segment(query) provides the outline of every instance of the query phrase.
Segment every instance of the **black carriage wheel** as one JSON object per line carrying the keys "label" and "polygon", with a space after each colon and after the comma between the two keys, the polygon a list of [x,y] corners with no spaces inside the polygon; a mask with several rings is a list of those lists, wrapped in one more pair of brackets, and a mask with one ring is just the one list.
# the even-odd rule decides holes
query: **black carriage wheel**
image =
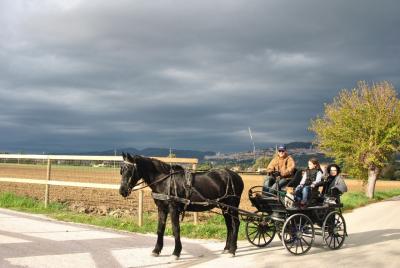
{"label": "black carriage wheel", "polygon": [[323,239],[326,245],[331,249],[339,249],[343,244],[345,239],[346,233],[346,225],[345,221],[343,217],[340,212],[335,211],[331,211],[326,217],[322,225]]}
{"label": "black carriage wheel", "polygon": [[300,255],[304,254],[310,250],[312,246],[315,236],[313,223],[309,217],[303,214],[294,214],[287,219],[284,224],[282,230],[282,242],[283,244],[289,252],[295,255]]}
{"label": "black carriage wheel", "polygon": [[247,219],[246,224],[246,236],[249,242],[254,245],[258,247],[264,247],[268,245],[272,241],[274,237],[276,232],[275,225],[272,219],[266,217],[263,215],[259,218],[251,218]]}

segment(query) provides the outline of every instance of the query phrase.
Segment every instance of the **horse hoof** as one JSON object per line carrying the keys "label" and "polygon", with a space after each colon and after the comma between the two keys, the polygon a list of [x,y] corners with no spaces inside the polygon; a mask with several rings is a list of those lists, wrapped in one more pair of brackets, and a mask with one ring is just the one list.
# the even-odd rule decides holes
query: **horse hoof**
{"label": "horse hoof", "polygon": [[159,255],[160,254],[156,252],[152,252],[151,255],[155,257],[158,257]]}
{"label": "horse hoof", "polygon": [[235,257],[235,253],[231,253],[231,257]]}
{"label": "horse hoof", "polygon": [[175,260],[179,260],[180,256],[175,256]]}
{"label": "horse hoof", "polygon": [[222,252],[222,254],[226,254],[230,252],[229,251],[228,249],[224,249]]}

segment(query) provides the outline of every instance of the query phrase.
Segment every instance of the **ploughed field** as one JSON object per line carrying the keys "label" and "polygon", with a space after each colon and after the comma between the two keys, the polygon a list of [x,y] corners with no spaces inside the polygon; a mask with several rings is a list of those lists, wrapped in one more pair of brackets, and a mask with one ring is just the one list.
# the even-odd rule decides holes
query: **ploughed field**
{"label": "ploughed field", "polygon": [[[55,186],[50,186],[50,201],[55,201],[71,203],[81,203],[90,206],[105,206],[110,209],[114,209],[118,208],[136,210],[138,193],[133,193],[126,199],[120,196],[117,190],[97,189],[73,187]],[[119,184],[120,180],[119,167],[114,168],[100,167],[92,167],[53,165],[51,169],[51,180],[59,180],[75,182],[91,182],[96,183]],[[46,179],[47,169],[47,165],[5,164],[0,164],[0,177],[4,177],[34,179]],[[0,182],[0,192],[13,192],[19,195],[24,195],[44,200],[44,185]],[[260,175],[253,175],[241,174],[244,182],[245,186],[241,199],[241,208],[246,210],[255,211],[248,199],[248,191],[252,186],[262,185],[264,176]],[[378,190],[400,188],[400,181],[378,181],[376,188]],[[155,208],[149,190],[144,191],[144,211],[153,211]],[[362,181],[356,180],[345,180],[350,191],[363,191],[363,186]]]}

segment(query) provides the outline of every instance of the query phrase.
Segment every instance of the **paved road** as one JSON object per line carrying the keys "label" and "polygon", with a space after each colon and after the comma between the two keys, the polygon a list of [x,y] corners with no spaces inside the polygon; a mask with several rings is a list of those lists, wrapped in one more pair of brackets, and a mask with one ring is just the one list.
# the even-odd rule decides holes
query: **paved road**
{"label": "paved road", "polygon": [[290,255],[283,247],[279,240],[274,240],[268,248],[259,249],[250,245],[247,241],[240,241],[237,256],[233,258],[227,255],[219,254],[224,244],[216,241],[203,240],[183,239],[183,245],[184,249],[180,260],[176,261],[171,254],[173,250],[173,238],[167,238],[164,249],[160,257],[151,257],[150,253],[155,243],[155,235],[144,235],[106,230],[85,225],[74,224],[59,222],[40,216],[0,209],[0,267],[27,267],[32,268],[55,267],[59,268],[70,267],[76,268],[83,267],[207,267],[297,267],[300,263],[304,267],[400,267],[400,198],[392,200],[374,204],[358,209],[353,212],[345,214],[349,236],[342,249],[335,251],[328,250],[322,244],[321,239],[316,239],[315,245],[307,255],[298,257]]}

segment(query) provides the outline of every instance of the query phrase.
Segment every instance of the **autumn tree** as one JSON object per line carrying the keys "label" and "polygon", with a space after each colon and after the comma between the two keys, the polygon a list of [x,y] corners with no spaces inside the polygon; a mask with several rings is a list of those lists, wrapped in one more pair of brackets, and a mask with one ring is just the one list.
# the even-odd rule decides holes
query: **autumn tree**
{"label": "autumn tree", "polygon": [[351,90],[343,89],[331,104],[325,104],[325,111],[323,116],[311,121],[310,129],[316,134],[315,142],[326,155],[333,157],[340,163],[342,163],[350,174],[363,179],[367,181],[366,195],[371,199],[374,195],[376,181],[381,171],[400,149],[400,101],[397,97],[395,89],[391,83],[384,81],[376,84],[369,85],[365,82],[359,82],[356,88]]}

